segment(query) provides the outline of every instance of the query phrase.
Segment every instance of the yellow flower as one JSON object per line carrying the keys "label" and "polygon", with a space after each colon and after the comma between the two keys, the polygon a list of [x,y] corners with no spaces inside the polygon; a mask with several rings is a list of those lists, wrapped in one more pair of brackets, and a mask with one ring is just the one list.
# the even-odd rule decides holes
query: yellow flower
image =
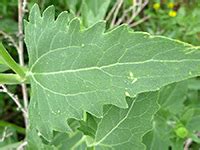
{"label": "yellow flower", "polygon": [[169,2],[167,6],[169,6],[167,7],[171,9],[174,8],[174,3],[173,2]]}
{"label": "yellow flower", "polygon": [[169,11],[168,15],[171,17],[175,17],[177,14],[177,12],[173,10]]}
{"label": "yellow flower", "polygon": [[160,3],[154,3],[153,8],[156,10],[160,9]]}

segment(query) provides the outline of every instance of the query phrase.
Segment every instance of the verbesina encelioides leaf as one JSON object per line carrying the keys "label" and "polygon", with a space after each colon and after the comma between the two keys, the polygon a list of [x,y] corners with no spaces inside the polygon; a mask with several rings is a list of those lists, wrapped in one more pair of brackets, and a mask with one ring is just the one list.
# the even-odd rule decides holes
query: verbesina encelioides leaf
{"label": "verbesina encelioides leaf", "polygon": [[65,132],[70,130],[67,124],[67,119],[71,118],[82,119],[85,111],[90,113],[98,117],[102,117],[103,113],[103,106],[107,104],[111,104],[121,108],[128,108],[125,96],[135,97],[137,94],[150,91],[155,91],[168,84],[196,76],[200,74],[200,53],[199,48],[174,40],[158,36],[152,36],[146,33],[140,32],[134,32],[125,25],[119,27],[108,32],[105,32],[105,22],[100,22],[87,29],[81,29],[79,20],[75,18],[71,20],[67,12],[61,13],[55,21],[55,14],[53,6],[48,7],[41,16],[38,6],[34,5],[30,13],[29,20],[25,25],[25,40],[29,55],[29,65],[30,69],[28,73],[31,83],[31,98],[29,114],[31,126],[35,128],[46,138],[51,139],[54,130]]}

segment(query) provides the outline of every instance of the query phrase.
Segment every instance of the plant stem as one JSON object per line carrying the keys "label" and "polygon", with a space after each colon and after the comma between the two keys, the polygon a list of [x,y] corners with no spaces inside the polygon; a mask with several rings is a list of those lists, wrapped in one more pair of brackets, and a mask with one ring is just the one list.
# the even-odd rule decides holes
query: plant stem
{"label": "plant stem", "polygon": [[[21,66],[24,66],[24,50],[23,43],[24,45],[23,38],[23,19],[27,3],[27,1],[25,0],[18,0],[18,26],[19,44],[18,54],[19,58],[19,62]],[[24,108],[28,113],[28,99],[27,88],[25,84],[21,84],[23,98]],[[25,122],[26,127],[28,124],[28,117],[24,116]]]}
{"label": "plant stem", "polygon": [[19,43],[19,47],[18,51],[19,57],[19,61],[20,65],[24,66],[24,58],[23,51],[24,53],[23,42],[23,20],[24,12],[23,7],[25,10],[25,6],[23,6],[23,0],[18,0],[18,29]]}
{"label": "plant stem", "polygon": [[16,74],[1,74],[0,72],[0,84],[21,84],[23,82],[25,81],[18,75]]}
{"label": "plant stem", "polygon": [[2,43],[0,43],[0,54],[3,59],[4,63],[16,73],[23,79],[25,79],[26,74],[25,73],[23,69],[19,66],[9,54],[4,47]]}

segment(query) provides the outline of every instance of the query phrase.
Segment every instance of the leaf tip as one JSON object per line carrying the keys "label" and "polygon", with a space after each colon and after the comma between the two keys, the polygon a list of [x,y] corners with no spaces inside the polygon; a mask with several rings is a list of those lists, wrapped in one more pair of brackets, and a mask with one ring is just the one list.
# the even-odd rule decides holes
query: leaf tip
{"label": "leaf tip", "polygon": [[67,11],[63,11],[63,12],[59,14],[56,20],[56,24],[59,26],[62,26],[62,24],[65,28],[68,23],[69,23],[70,19],[70,15]]}
{"label": "leaf tip", "polygon": [[37,19],[41,18],[41,15],[39,5],[35,3],[32,7],[30,11],[29,20],[31,23],[37,23],[35,22],[39,20]]}
{"label": "leaf tip", "polygon": [[51,22],[55,20],[55,7],[52,5],[50,6],[46,9],[44,11],[42,15],[43,19],[46,21],[47,21]]}
{"label": "leaf tip", "polygon": [[71,31],[76,32],[80,30],[80,19],[77,17],[73,18],[69,23],[69,31]]}

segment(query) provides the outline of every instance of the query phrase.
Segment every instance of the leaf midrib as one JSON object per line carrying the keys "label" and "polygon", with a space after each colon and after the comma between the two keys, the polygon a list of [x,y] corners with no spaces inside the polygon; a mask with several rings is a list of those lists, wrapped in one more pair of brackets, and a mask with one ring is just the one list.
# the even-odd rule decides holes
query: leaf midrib
{"label": "leaf midrib", "polygon": [[109,76],[114,76],[102,69],[106,69],[112,67],[124,65],[135,65],[147,63],[151,62],[164,63],[179,63],[192,61],[193,62],[200,62],[200,60],[198,59],[189,59],[173,60],[161,60],[149,59],[149,60],[138,62],[130,62],[118,63],[120,62],[112,64],[99,67],[93,67],[83,68],[70,70],[66,70],[51,72],[31,72],[33,76],[34,75],[46,75],[57,74],[70,73],[77,72],[86,71],[93,70],[97,69],[95,70],[100,70],[107,74],[111,75]]}

